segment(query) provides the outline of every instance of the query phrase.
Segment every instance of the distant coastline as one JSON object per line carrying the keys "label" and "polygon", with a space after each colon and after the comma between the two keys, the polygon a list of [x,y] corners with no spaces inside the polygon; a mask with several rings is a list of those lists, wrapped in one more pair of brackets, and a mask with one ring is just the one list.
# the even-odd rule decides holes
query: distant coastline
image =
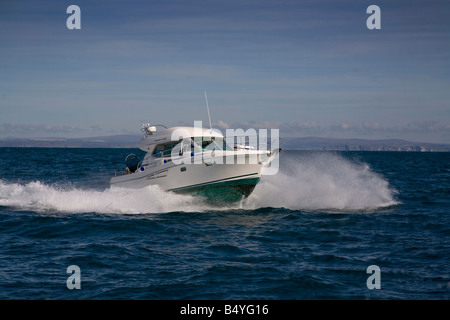
{"label": "distant coastline", "polygon": [[12,138],[0,139],[0,147],[26,147],[71,148],[135,148],[142,137],[141,135],[115,135],[113,136],[92,137],[86,138]]}
{"label": "distant coastline", "polygon": [[350,139],[328,138],[313,137],[295,138],[285,137],[287,138],[280,138],[280,145],[286,149],[307,150],[324,150],[347,151],[388,151],[431,152],[450,152],[450,144],[429,143],[425,142],[419,142],[397,139],[381,139],[377,140],[365,139]]}
{"label": "distant coastline", "polygon": [[[297,150],[314,150],[337,151],[389,151],[432,152],[450,152],[450,144],[446,144],[419,142],[397,139],[382,139],[378,140],[364,139],[344,139],[332,138],[310,137],[282,137],[280,140],[280,147],[284,149]],[[108,136],[84,138],[6,138],[0,139],[0,147],[35,147],[58,148],[136,148],[142,136],[140,135],[115,135],[113,136]]]}

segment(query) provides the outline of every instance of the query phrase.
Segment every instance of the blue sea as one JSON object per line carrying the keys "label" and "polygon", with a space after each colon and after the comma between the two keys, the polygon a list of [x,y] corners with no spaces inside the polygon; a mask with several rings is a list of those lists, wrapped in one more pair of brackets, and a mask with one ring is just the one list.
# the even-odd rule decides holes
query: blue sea
{"label": "blue sea", "polygon": [[[0,148],[0,299],[51,300],[108,299],[195,300],[370,300],[389,299],[412,300],[448,300],[450,291],[449,259],[450,247],[450,153],[281,151],[279,174],[263,177],[250,197],[242,202],[223,206],[211,205],[196,197],[165,192],[155,186],[134,190],[109,187],[109,180],[115,169],[124,168],[124,157],[137,149]],[[77,266],[79,271],[71,271],[70,266]],[[80,286],[70,288],[69,282]]]}

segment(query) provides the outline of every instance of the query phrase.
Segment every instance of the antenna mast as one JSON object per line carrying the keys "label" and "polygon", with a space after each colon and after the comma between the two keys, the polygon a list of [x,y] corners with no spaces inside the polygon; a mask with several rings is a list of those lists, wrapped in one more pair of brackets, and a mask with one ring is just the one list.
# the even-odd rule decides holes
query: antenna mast
{"label": "antenna mast", "polygon": [[206,90],[203,92],[205,93],[205,97],[207,109],[208,115],[210,126],[210,130],[211,130],[210,132],[212,133],[212,126],[210,114],[208,102],[207,97]]}

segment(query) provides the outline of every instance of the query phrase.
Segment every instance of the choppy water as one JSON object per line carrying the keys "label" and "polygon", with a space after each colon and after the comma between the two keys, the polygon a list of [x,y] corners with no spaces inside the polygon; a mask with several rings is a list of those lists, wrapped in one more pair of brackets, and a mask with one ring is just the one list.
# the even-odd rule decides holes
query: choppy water
{"label": "choppy water", "polygon": [[[264,176],[252,195],[243,202],[225,207],[215,207],[191,196],[168,193],[156,187],[134,190],[109,187],[109,177],[121,166],[126,155],[137,150],[111,149],[68,149],[2,148],[0,155],[0,299],[313,299],[448,299],[450,290],[449,261],[450,153],[328,152],[282,151],[280,161],[280,172],[274,176]],[[80,267],[81,289],[68,290],[66,281],[70,275],[66,271],[71,264]],[[366,271],[371,264],[380,267],[380,289],[368,289],[366,282],[370,275]]]}

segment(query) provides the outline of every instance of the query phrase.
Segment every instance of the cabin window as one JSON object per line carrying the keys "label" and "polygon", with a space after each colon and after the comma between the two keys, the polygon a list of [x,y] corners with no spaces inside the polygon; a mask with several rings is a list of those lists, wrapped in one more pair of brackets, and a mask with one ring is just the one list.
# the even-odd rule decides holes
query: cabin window
{"label": "cabin window", "polygon": [[156,146],[154,151],[153,154],[159,157],[170,157],[171,155],[172,149],[180,143],[181,142],[170,142],[172,143],[160,144]]}
{"label": "cabin window", "polygon": [[195,145],[200,145],[198,144],[201,140],[201,148],[203,152],[205,149],[212,150],[234,150],[226,143],[225,138],[220,138],[216,139],[216,137],[210,137],[212,138],[206,137],[197,137],[191,139],[197,144]]}
{"label": "cabin window", "polygon": [[185,139],[190,141],[185,141],[181,140],[177,142],[173,142],[162,144],[157,145],[154,150],[153,154],[158,157],[170,157],[173,151],[178,154],[181,146],[184,152],[195,152],[193,153],[204,151],[205,149],[212,150],[232,150],[232,148],[226,143],[225,139],[216,139],[215,137],[207,138],[197,137],[193,137],[190,139]]}

